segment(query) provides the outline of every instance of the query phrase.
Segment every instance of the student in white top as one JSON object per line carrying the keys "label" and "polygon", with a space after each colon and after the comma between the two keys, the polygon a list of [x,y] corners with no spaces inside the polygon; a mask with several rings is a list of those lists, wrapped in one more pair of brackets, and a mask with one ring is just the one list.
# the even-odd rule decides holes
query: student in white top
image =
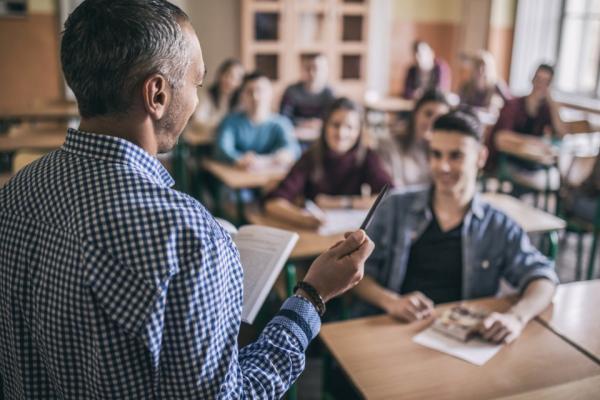
{"label": "student in white top", "polygon": [[432,89],[425,92],[417,102],[405,126],[391,131],[390,136],[379,140],[377,148],[378,153],[388,168],[396,188],[417,185],[429,184],[431,180],[429,169],[427,150],[429,138],[433,124],[436,119],[450,110],[450,106],[444,93],[437,89]]}
{"label": "student in white top", "polygon": [[206,90],[199,91],[198,98],[198,105],[192,119],[191,123],[195,130],[208,135],[212,136],[216,128],[223,118],[230,110],[236,106],[236,100],[234,95],[241,84],[244,73],[244,69],[241,63],[235,59],[227,59],[221,64],[217,70],[215,79],[211,86]]}

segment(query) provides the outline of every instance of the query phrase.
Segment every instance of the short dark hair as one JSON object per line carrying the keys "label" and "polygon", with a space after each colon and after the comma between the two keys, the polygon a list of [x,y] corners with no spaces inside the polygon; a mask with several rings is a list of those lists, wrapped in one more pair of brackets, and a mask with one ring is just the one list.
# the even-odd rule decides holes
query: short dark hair
{"label": "short dark hair", "polygon": [[244,90],[246,85],[251,82],[264,78],[270,81],[269,77],[261,71],[256,70],[251,72],[244,75],[242,82],[239,88],[240,92]]}
{"label": "short dark hair", "polygon": [[188,16],[178,7],[164,0],[86,0],[72,12],[65,23],[61,45],[61,62],[66,81],[73,91],[77,100],[81,117],[88,117],[125,113],[132,105],[135,90],[150,74],[161,73],[173,88],[181,87],[184,75],[191,60],[180,22],[189,21]]}
{"label": "short dark hair", "polygon": [[433,134],[437,131],[449,131],[474,138],[479,142],[482,140],[483,132],[482,126],[477,116],[467,109],[460,109],[448,113],[439,117],[433,124]]}
{"label": "short dark hair", "polygon": [[536,69],[536,73],[541,70],[546,71],[550,74],[552,78],[554,75],[554,68],[552,65],[545,63],[541,63]]}

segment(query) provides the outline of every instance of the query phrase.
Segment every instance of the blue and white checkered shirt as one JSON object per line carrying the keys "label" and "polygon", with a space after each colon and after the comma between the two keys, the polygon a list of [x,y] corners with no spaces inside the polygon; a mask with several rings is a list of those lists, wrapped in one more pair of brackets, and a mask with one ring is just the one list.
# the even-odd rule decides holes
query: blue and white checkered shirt
{"label": "blue and white checkered shirt", "polygon": [[238,351],[237,342],[242,302],[242,272],[238,252],[227,233],[197,201],[170,188],[174,182],[159,162],[139,147],[119,138],[70,130],[62,148],[29,165],[0,190],[0,379],[5,399],[133,399],[280,398],[304,368],[304,350],[320,329],[320,320],[313,306],[303,299],[289,298],[256,342]]}

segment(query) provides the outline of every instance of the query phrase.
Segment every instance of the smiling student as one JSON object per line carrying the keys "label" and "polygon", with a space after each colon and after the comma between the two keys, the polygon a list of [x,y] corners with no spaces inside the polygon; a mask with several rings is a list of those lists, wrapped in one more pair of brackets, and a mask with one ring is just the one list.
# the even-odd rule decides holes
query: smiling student
{"label": "smiling student", "polygon": [[477,173],[485,163],[488,149],[481,144],[482,129],[476,117],[463,111],[455,111],[438,118],[434,124],[430,142],[429,159],[433,180],[433,187],[394,193],[383,203],[367,231],[377,247],[365,265],[365,278],[353,291],[360,298],[355,307],[355,314],[364,315],[381,311],[406,322],[427,318],[432,314],[434,304],[496,295],[502,277],[521,293],[521,298],[507,313],[493,313],[484,322],[483,337],[493,341],[512,341],[518,336],[527,323],[549,304],[558,280],[551,261],[534,248],[522,228],[503,213],[483,201],[476,192]]}
{"label": "smiling student", "polygon": [[[321,208],[369,208],[376,194],[387,184],[392,184],[390,178],[377,154],[365,145],[361,124],[361,113],[359,107],[352,101],[346,98],[338,98],[333,103],[325,116],[319,140],[308,149],[277,188],[266,196],[265,209],[268,214],[305,228],[316,228],[323,222],[316,216],[303,209],[302,204],[305,199],[314,200]],[[366,185],[371,193],[365,196],[363,189]]]}

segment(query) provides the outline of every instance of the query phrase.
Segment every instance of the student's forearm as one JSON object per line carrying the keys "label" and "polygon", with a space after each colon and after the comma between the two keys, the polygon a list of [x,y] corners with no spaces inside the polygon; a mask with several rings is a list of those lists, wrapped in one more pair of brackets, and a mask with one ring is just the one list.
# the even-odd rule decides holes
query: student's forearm
{"label": "student's forearm", "polygon": [[378,284],[373,278],[365,274],[362,280],[353,290],[357,296],[368,303],[386,311],[388,305],[398,299],[399,295],[394,292],[387,289]]}
{"label": "student's forearm", "polygon": [[554,132],[558,137],[563,137],[566,133],[566,129],[564,124],[560,116],[559,109],[559,105],[553,100],[549,99],[548,104],[550,112],[551,121]]}
{"label": "student's forearm", "polygon": [[496,147],[501,151],[508,151],[508,152],[517,150],[522,147],[529,145],[542,146],[546,146],[546,144],[538,138],[528,135],[521,134],[513,131],[507,130],[500,130],[496,136],[495,141]]}
{"label": "student's forearm", "polygon": [[274,217],[298,226],[305,226],[307,221],[307,215],[303,211],[303,210],[293,204],[286,199],[280,198],[276,198],[265,202],[265,211],[270,215]]}
{"label": "student's forearm", "polygon": [[524,324],[528,322],[543,311],[551,303],[555,290],[556,285],[552,281],[542,278],[541,279],[537,279],[529,283],[519,301],[511,308],[509,312],[517,316]]}

